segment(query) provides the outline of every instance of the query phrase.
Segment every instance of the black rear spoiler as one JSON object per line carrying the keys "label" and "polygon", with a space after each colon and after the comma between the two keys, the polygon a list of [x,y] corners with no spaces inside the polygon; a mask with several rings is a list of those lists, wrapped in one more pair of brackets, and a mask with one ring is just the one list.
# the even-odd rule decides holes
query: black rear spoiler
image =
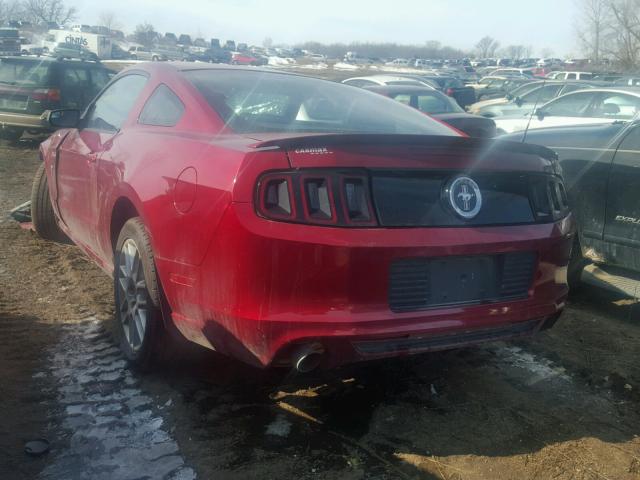
{"label": "black rear spoiler", "polygon": [[253,145],[254,148],[281,148],[287,150],[307,148],[326,148],[332,146],[374,145],[385,146],[425,146],[446,149],[450,148],[513,153],[533,154],[551,161],[557,160],[557,155],[554,151],[542,146],[517,142],[478,138],[451,136],[394,134],[323,134],[319,135],[309,135],[261,141]]}

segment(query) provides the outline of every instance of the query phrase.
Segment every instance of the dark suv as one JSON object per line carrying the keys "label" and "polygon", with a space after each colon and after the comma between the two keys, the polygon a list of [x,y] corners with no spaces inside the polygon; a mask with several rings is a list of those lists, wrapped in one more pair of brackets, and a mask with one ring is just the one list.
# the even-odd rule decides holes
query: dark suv
{"label": "dark suv", "polygon": [[25,130],[31,133],[48,132],[51,128],[46,120],[46,111],[54,109],[69,108],[82,110],[108,82],[114,73],[99,63],[76,60],[65,60],[43,57],[36,58],[24,57],[1,57],[0,65],[0,138],[18,140]]}

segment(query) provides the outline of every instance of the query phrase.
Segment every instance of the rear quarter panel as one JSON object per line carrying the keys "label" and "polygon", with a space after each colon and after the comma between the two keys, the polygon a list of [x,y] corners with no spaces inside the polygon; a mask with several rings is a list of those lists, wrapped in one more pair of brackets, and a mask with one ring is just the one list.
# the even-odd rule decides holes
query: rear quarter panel
{"label": "rear quarter panel", "polygon": [[231,151],[211,144],[210,135],[177,133],[155,127],[130,129],[115,143],[109,161],[101,161],[98,182],[101,187],[100,198],[102,216],[102,248],[107,259],[112,255],[111,239],[109,234],[112,211],[118,199],[125,197],[133,203],[148,229],[156,257],[193,265],[201,262],[219,221],[231,200],[231,193],[244,153]]}

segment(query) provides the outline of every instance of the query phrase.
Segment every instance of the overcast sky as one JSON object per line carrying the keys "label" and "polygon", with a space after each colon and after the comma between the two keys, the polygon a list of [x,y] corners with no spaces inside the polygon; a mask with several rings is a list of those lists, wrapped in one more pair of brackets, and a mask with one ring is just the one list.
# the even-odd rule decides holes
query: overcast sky
{"label": "overcast sky", "polygon": [[214,0],[112,0],[106,1],[84,0],[66,0],[79,9],[78,21],[94,25],[103,10],[113,10],[126,31],[134,30],[136,24],[150,22],[160,32],[200,34],[206,38],[234,39],[238,43],[261,44],[265,37],[271,37],[275,44],[292,44],[310,40],[325,42],[376,41],[419,44],[432,39],[457,48],[470,49],[483,35],[490,35],[498,39],[502,46],[513,44],[533,45],[535,55],[540,55],[542,49],[549,48],[557,55],[577,54],[574,30],[574,0],[395,0],[391,1],[351,0]]}

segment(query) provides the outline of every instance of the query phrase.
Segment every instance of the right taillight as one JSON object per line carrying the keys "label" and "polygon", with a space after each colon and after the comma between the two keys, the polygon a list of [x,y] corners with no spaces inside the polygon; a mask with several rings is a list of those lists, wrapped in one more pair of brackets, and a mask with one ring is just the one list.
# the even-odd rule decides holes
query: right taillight
{"label": "right taillight", "polygon": [[531,182],[530,194],[531,202],[537,221],[553,221],[558,220],[567,215],[569,208],[566,192],[562,180],[558,177],[542,177]]}
{"label": "right taillight", "polygon": [[275,220],[317,225],[352,227],[376,226],[377,222],[372,203],[368,177],[366,173],[344,170],[297,170],[284,172],[270,172],[260,177],[256,190],[256,199],[257,213],[264,218]]}

